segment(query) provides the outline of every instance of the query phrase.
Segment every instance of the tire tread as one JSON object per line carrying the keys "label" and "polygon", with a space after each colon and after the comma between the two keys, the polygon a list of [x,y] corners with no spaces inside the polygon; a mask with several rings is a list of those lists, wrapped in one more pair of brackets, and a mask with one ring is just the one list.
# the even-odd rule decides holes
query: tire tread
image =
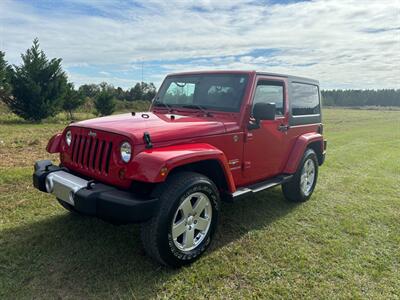
{"label": "tire tread", "polygon": [[[303,155],[303,156],[297,170],[292,179],[288,182],[282,185],[282,190],[285,197],[288,201],[293,202],[304,202],[308,200],[311,196],[315,187],[317,181],[318,175],[318,162],[316,154],[314,150],[310,148],[307,148]],[[311,156],[314,161],[315,167],[315,178],[313,190],[311,192],[308,196],[304,197],[300,190],[300,186],[299,182],[300,182],[301,171],[304,163],[307,157]]]}
{"label": "tire tread", "polygon": [[141,238],[145,251],[149,256],[163,265],[170,266],[161,256],[159,251],[160,247],[157,245],[158,237],[158,225],[168,212],[168,208],[170,204],[168,200],[176,196],[176,192],[183,190],[188,186],[199,180],[208,180],[214,187],[216,191],[217,189],[212,181],[207,177],[201,174],[193,172],[184,171],[172,175],[163,183],[157,187],[153,193],[153,196],[159,197],[159,206],[156,214],[149,220],[141,224]]}

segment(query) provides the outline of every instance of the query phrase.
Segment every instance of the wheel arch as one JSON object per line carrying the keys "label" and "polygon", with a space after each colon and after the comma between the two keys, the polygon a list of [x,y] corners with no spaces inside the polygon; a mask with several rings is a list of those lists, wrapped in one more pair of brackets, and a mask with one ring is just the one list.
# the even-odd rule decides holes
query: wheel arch
{"label": "wheel arch", "polygon": [[320,165],[322,165],[323,161],[323,141],[315,141],[310,143],[309,143],[306,148],[310,148],[314,150],[317,156],[319,166]]}
{"label": "wheel arch", "polygon": [[198,173],[203,175],[211,179],[220,191],[230,191],[230,186],[224,173],[224,169],[220,162],[216,159],[208,159],[206,160],[202,160],[178,166],[172,169],[168,175],[170,176],[179,172],[184,171],[189,171]]}
{"label": "wheel arch", "polygon": [[46,151],[49,153],[59,153],[60,151],[60,143],[61,145],[62,134],[60,133],[56,133],[58,134],[53,135],[48,142],[48,143],[46,147]]}
{"label": "wheel arch", "polygon": [[284,169],[284,173],[289,174],[294,174],[296,171],[301,160],[303,155],[307,148],[311,148],[316,152],[319,164],[322,164],[323,160],[323,153],[324,145],[323,136],[318,133],[307,133],[298,137],[290,154],[289,159]]}
{"label": "wheel arch", "polygon": [[127,174],[127,177],[134,181],[153,183],[158,183],[163,182],[172,174],[182,171],[193,171],[205,175],[215,182],[218,189],[232,193],[236,190],[232,175],[230,171],[227,159],[224,153],[220,150],[211,145],[202,143],[203,144],[193,144],[170,146],[154,149],[147,150],[140,153],[135,157]]}

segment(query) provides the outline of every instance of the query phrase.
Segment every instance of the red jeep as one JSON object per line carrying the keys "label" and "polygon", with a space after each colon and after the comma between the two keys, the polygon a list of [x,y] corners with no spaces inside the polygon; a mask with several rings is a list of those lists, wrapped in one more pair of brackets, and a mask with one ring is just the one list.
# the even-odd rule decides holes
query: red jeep
{"label": "red jeep", "polygon": [[206,250],[210,243],[217,226],[221,199],[229,201],[279,185],[288,201],[301,202],[309,199],[316,185],[319,166],[324,162],[326,145],[322,135],[320,95],[318,81],[292,76],[250,71],[181,72],[167,76],[153,101],[149,112],[137,112],[94,119],[70,124],[64,131],[52,137],[47,146],[48,153],[60,153],[61,164],[57,166],[47,160],[36,162],[33,177],[34,186],[41,191],[54,194],[62,206],[70,211],[84,215],[93,215],[109,221],[122,223],[143,222],[141,231],[144,248],[151,257],[166,265],[179,266],[193,262]]}

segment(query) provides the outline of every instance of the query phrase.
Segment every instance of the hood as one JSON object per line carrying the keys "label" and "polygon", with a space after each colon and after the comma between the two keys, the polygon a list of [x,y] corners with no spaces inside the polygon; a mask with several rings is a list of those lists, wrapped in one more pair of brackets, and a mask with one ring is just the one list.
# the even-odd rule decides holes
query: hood
{"label": "hood", "polygon": [[74,126],[94,129],[111,132],[128,136],[135,144],[143,144],[143,135],[145,131],[150,134],[152,142],[160,142],[181,139],[185,139],[210,135],[220,134],[225,132],[225,128],[223,123],[211,117],[201,117],[190,115],[183,115],[175,114],[171,115],[147,112],[143,113],[137,113],[133,116],[131,113],[92,119],[71,124],[70,126]]}

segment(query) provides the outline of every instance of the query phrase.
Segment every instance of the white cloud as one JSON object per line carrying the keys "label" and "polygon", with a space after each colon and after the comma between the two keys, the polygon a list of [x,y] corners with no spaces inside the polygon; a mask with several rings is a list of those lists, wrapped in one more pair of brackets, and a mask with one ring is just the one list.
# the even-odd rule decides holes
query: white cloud
{"label": "white cloud", "polygon": [[[48,14],[27,4],[2,0],[0,4],[0,47],[6,51],[7,58],[13,63],[19,63],[19,54],[29,47],[34,37],[39,37],[42,46],[50,57],[63,57],[65,67],[96,65],[121,65],[121,70],[140,70],[140,61],[144,59],[146,67],[156,64],[150,61],[160,61],[161,69],[154,67],[160,74],[146,70],[149,75],[144,79],[159,82],[163,72],[199,69],[252,69],[301,75],[319,79],[323,87],[334,88],[346,87],[365,88],[400,87],[400,0],[382,1],[353,0],[300,2],[286,5],[272,5],[265,2],[243,1],[174,1],[149,0],[137,6],[130,2],[74,1],[74,8],[59,7]],[[132,82],[124,77],[120,77],[114,75],[101,77],[114,84]],[[72,80],[79,85],[85,77],[92,82],[91,77],[70,71]],[[259,54],[256,49],[278,49],[270,54]],[[86,8],[84,12],[77,9],[83,3]]]}

